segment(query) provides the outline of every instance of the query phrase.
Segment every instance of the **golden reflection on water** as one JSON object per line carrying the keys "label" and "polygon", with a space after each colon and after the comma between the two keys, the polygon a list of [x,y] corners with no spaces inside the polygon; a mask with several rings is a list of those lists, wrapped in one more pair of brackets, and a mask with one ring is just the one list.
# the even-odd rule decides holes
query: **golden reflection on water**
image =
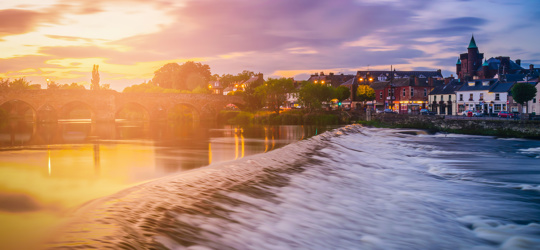
{"label": "golden reflection on water", "polygon": [[[291,126],[283,130],[264,127],[264,131],[258,127],[249,131],[236,127],[226,127],[222,129],[197,128],[177,126],[150,127],[146,124],[139,126],[123,126],[117,124],[102,126],[91,124],[50,124],[36,128],[28,125],[0,127],[0,206],[0,249],[27,249],[31,248],[28,244],[51,232],[51,228],[70,210],[88,201],[115,193],[133,185],[172,173],[191,169],[218,162],[242,158],[249,155],[268,151],[270,146],[269,138],[271,135],[271,149],[287,143],[276,144],[275,133],[278,139],[290,142],[303,138],[306,132],[303,128]],[[252,140],[246,145],[245,138],[252,138],[260,140]],[[234,136],[234,144],[230,141]]]}

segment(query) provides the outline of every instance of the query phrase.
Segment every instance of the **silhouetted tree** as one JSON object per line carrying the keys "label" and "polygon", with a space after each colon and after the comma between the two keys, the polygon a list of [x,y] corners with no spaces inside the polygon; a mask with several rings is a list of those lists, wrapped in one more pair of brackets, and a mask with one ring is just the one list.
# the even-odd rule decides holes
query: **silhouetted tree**
{"label": "silhouetted tree", "polygon": [[93,65],[92,75],[91,84],[92,82],[91,89],[93,90],[97,90],[101,89],[99,87],[100,78],[98,68],[99,70],[99,65]]}
{"label": "silhouetted tree", "polygon": [[[513,99],[518,103],[522,105],[522,106],[529,101],[533,99],[536,95],[537,90],[535,86],[535,85],[529,83],[523,82],[522,83],[518,83],[514,84],[511,90]],[[528,109],[527,112],[528,114]]]}
{"label": "silhouetted tree", "polygon": [[177,63],[168,63],[156,71],[152,80],[153,83],[163,88],[186,90],[192,90],[198,87],[206,87],[206,85],[211,78],[210,68],[208,65],[189,61],[179,66]]}

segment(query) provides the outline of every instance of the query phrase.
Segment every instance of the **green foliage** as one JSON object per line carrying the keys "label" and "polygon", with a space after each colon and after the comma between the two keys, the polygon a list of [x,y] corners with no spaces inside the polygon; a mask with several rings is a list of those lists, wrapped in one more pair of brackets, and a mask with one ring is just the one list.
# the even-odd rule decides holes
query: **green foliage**
{"label": "green foliage", "polygon": [[302,105],[310,111],[319,110],[322,108],[322,102],[329,102],[333,98],[334,94],[334,88],[330,87],[323,84],[315,84],[308,82],[304,82],[302,86],[299,91],[299,100]]}
{"label": "green foliage", "polygon": [[241,111],[243,112],[237,112],[237,115],[233,118],[232,118],[227,121],[231,124],[235,124],[246,125],[252,124],[252,123],[254,116],[255,115],[249,112],[245,112]]}
{"label": "green foliage", "polygon": [[166,64],[155,72],[152,82],[157,85],[163,88],[186,90],[192,90],[198,87],[206,87],[206,83],[212,78],[209,65],[189,61],[179,66],[177,63],[170,63]]}
{"label": "green foliage", "polygon": [[375,92],[373,88],[372,88],[368,85],[359,85],[356,92],[357,100],[363,102],[375,100]]}
{"label": "green foliage", "polygon": [[339,102],[343,102],[342,101],[347,99],[350,98],[351,92],[349,88],[344,86],[338,86],[334,91],[334,98],[338,99]]}
{"label": "green foliage", "polygon": [[303,118],[303,123],[307,125],[335,125],[339,124],[339,118],[337,115],[329,114],[305,114]]}
{"label": "green foliage", "polygon": [[252,77],[257,76],[254,72],[246,70],[243,71],[243,72],[236,75],[227,74],[223,74],[221,77],[217,74],[212,77],[213,78],[212,80],[219,80],[223,87],[226,87],[231,85],[237,82],[242,82],[248,80]]}
{"label": "green foliage", "polygon": [[208,88],[200,87],[202,86],[197,86],[192,92],[192,93],[197,94],[211,94],[212,92]]}
{"label": "green foliage", "polygon": [[244,92],[242,96],[246,104],[245,106],[248,111],[253,111],[260,110],[264,105],[265,98],[263,91],[257,91],[257,88],[261,86],[261,82],[254,82],[245,87]]}
{"label": "green foliage", "polygon": [[41,89],[41,86],[38,84],[32,84],[24,78],[19,78],[12,81],[8,80],[10,79],[0,81],[2,88],[6,88],[6,84],[8,88],[14,90],[24,90]]}
{"label": "green foliage", "polygon": [[83,90],[87,89],[82,85],[78,85],[77,83],[70,83],[72,84],[67,85],[69,84],[63,84],[60,88],[60,89],[64,89],[79,90]]}
{"label": "green foliage", "polygon": [[527,83],[517,83],[515,84],[514,84],[511,90],[512,96],[514,100],[518,103],[522,105],[527,102],[531,100],[536,96],[536,92],[537,92],[536,88],[533,84]]}
{"label": "green foliage", "polygon": [[269,78],[265,83],[265,84],[255,88],[255,94],[261,97],[266,97],[266,103],[269,109],[279,114],[280,110],[280,106],[287,100],[287,93],[291,93],[295,91],[294,87],[293,80],[289,78],[278,78],[280,79]]}
{"label": "green foliage", "polygon": [[60,84],[53,81],[51,81],[47,83],[47,89],[52,89],[52,90],[56,89],[75,90],[83,90],[87,89],[83,86],[76,83],[66,84]]}
{"label": "green foliage", "polygon": [[127,87],[123,90],[123,93],[178,93],[182,92],[180,90],[170,89],[166,89],[155,85],[150,82],[148,83],[142,83],[138,85],[134,85]]}

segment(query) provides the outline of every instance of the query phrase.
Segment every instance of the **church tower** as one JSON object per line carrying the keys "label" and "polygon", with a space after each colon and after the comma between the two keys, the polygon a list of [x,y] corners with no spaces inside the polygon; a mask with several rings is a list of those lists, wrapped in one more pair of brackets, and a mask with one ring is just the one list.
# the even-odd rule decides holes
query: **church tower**
{"label": "church tower", "polygon": [[478,76],[478,70],[481,68],[483,59],[483,53],[480,53],[475,41],[474,36],[472,36],[469,45],[467,49],[467,53],[460,54],[456,68],[456,73],[460,79],[469,80],[473,79],[473,77]]}

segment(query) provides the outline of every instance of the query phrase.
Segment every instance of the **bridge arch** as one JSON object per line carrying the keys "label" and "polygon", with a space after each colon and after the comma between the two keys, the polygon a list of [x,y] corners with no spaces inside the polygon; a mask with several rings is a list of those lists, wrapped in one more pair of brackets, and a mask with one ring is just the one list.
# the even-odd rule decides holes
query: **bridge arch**
{"label": "bridge arch", "polygon": [[29,103],[25,101],[18,99],[12,99],[0,104],[0,109],[3,109],[7,114],[9,119],[25,120],[35,122],[37,114],[36,109]]}
{"label": "bridge arch", "polygon": [[174,103],[167,111],[167,116],[168,120],[172,121],[176,121],[188,123],[191,122],[195,124],[199,123],[200,121],[200,112],[194,105],[187,103],[180,102],[178,103]]}
{"label": "bridge arch", "polygon": [[60,109],[60,112],[58,112],[58,118],[61,119],[90,119],[91,121],[95,121],[96,113],[92,105],[82,101],[71,101],[62,105]]}
{"label": "bridge arch", "polygon": [[118,107],[115,113],[115,119],[132,120],[136,120],[140,121],[143,120],[147,121],[150,120],[151,116],[150,112],[149,112],[148,108],[141,104],[136,102],[128,102]]}

